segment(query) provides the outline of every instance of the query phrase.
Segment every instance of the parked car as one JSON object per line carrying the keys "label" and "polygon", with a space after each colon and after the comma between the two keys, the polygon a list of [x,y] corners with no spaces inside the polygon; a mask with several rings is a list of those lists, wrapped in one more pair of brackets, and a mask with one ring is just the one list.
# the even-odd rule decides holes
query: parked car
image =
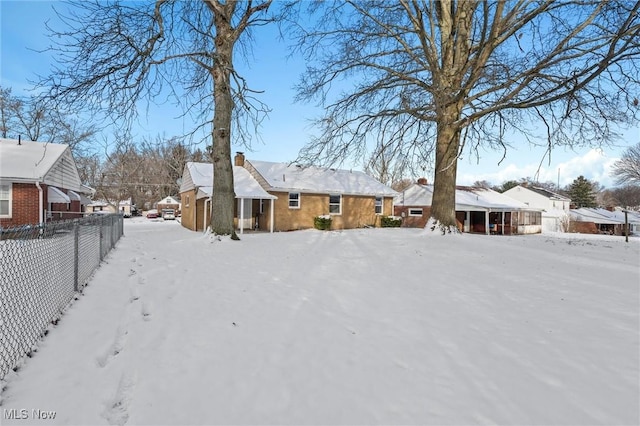
{"label": "parked car", "polygon": [[162,212],[162,218],[165,220],[175,220],[175,210],[173,209],[163,209]]}
{"label": "parked car", "polygon": [[153,209],[148,211],[146,217],[149,219],[157,218],[159,217],[158,212],[156,209]]}

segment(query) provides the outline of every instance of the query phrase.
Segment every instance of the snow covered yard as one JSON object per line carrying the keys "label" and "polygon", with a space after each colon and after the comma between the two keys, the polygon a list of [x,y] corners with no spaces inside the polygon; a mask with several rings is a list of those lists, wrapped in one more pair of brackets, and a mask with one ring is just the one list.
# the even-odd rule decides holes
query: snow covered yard
{"label": "snow covered yard", "polygon": [[[374,229],[327,232],[313,230],[271,234],[245,234],[240,242],[220,241],[184,229],[177,223],[134,218],[125,222],[125,234],[85,290],[40,345],[38,352],[4,382],[1,424],[82,424],[175,425],[210,424],[528,424],[607,425],[640,423],[640,238],[568,235],[502,236],[467,235],[442,237],[411,229]],[[37,421],[37,410],[56,412],[53,420]]]}

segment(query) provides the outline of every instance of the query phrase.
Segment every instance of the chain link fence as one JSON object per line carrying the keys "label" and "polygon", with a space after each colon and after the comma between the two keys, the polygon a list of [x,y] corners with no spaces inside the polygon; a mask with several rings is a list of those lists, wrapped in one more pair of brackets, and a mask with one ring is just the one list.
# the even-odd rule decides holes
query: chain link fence
{"label": "chain link fence", "polygon": [[43,225],[28,225],[14,228],[0,229],[0,381],[26,355],[30,354],[39,339],[43,337],[51,323],[56,323],[60,315],[76,293],[82,291],[94,271],[123,234],[123,216],[116,214],[91,216],[71,221],[53,222]]}

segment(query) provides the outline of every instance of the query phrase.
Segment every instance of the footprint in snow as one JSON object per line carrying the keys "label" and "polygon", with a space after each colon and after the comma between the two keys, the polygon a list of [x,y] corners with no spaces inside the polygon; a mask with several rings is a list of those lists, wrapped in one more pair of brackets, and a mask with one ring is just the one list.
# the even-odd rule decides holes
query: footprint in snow
{"label": "footprint in snow", "polygon": [[97,365],[102,368],[109,364],[109,362],[119,354],[124,348],[128,331],[124,330],[120,326],[116,332],[116,336],[110,346],[102,354],[96,358]]}
{"label": "footprint in snow", "polygon": [[151,308],[149,303],[142,303],[141,314],[144,321],[150,321],[151,319]]}
{"label": "footprint in snow", "polygon": [[129,407],[133,397],[133,393],[136,382],[136,378],[134,375],[127,373],[123,373],[118,384],[115,395],[107,400],[105,404],[105,409],[102,414],[102,417],[111,425],[117,425],[121,426],[126,424],[129,418]]}

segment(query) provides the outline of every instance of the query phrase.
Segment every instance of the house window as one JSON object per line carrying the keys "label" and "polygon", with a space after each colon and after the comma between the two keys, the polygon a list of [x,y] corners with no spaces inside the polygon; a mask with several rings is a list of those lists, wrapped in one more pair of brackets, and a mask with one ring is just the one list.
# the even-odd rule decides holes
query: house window
{"label": "house window", "polygon": [[0,217],[11,218],[12,193],[12,183],[6,184],[0,184]]}
{"label": "house window", "polygon": [[532,213],[532,224],[537,225],[541,225],[541,212],[536,212]]}
{"label": "house window", "polygon": [[409,209],[409,216],[420,216],[420,218],[423,214],[423,209],[421,208],[413,208]]}
{"label": "house window", "polygon": [[265,204],[266,200],[264,199],[260,199],[259,206],[259,212],[260,214],[264,214],[265,210]]}
{"label": "house window", "polygon": [[337,215],[341,214],[341,202],[342,198],[341,195],[329,195],[329,213]]}
{"label": "house window", "polygon": [[381,197],[375,197],[375,214],[379,215],[382,214],[383,210],[383,198]]}
{"label": "house window", "polygon": [[294,209],[300,208],[300,193],[289,193],[289,208],[296,208]]}
{"label": "house window", "polygon": [[189,207],[190,201],[190,196],[188,195],[186,195],[185,200],[185,207]]}

